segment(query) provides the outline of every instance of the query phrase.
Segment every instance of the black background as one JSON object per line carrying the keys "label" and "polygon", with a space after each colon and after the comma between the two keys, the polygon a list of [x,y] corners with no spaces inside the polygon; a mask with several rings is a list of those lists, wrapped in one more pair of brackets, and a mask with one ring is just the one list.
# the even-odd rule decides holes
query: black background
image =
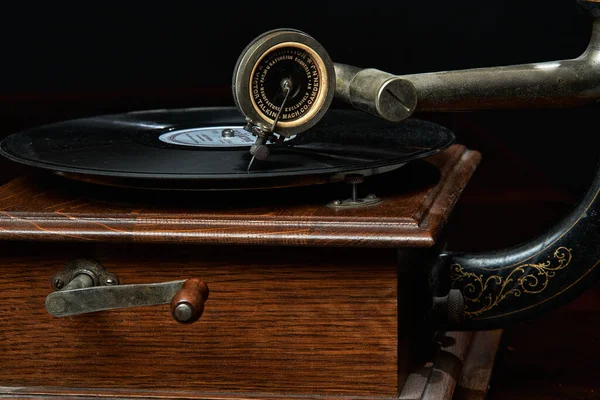
{"label": "black background", "polygon": [[3,90],[120,90],[126,88],[192,88],[213,87],[228,84],[235,61],[246,44],[257,35],[269,29],[287,27],[304,30],[323,44],[335,61],[366,67],[373,66],[396,74],[551,60],[578,56],[585,48],[590,30],[589,19],[573,0],[523,1],[369,1],[365,3],[337,1],[233,2],[198,1],[186,4],[182,2],[106,3],[92,3],[64,5],[36,4],[25,6],[6,6],[3,12]]}

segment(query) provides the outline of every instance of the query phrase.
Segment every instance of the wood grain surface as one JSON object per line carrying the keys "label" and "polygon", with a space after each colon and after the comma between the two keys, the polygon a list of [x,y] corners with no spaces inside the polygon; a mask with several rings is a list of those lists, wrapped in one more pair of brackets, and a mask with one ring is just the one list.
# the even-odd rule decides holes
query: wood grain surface
{"label": "wood grain surface", "polygon": [[450,332],[440,334],[439,341],[440,347],[433,361],[432,370],[422,395],[421,400],[428,400],[449,399],[453,397],[454,391],[462,369],[464,360],[469,350],[474,334],[473,332]]}
{"label": "wood grain surface", "polygon": [[[5,249],[0,270],[3,282],[0,294],[0,387],[46,387],[133,390],[173,390],[188,393],[250,393],[393,396],[398,392],[399,323],[397,305],[398,291],[396,250],[337,249],[254,248],[142,245],[38,244],[33,247],[24,243]],[[170,314],[168,305],[107,311],[64,318],[54,318],[44,309],[44,298],[51,292],[50,279],[74,255],[93,257],[118,276],[122,284],[159,282],[197,277],[206,282],[211,292],[199,322],[187,325],[176,323]]]}
{"label": "wood grain surface", "polygon": [[343,210],[326,207],[332,200],[349,198],[351,192],[348,184],[324,185],[304,188],[220,193],[181,193],[132,190],[91,185],[50,176],[35,176],[18,178],[0,187],[0,240],[132,242],[147,243],[257,244],[262,245],[371,247],[427,247],[433,245],[446,220],[480,160],[480,154],[455,144],[443,153],[430,157],[425,161],[411,163],[395,172],[373,177],[360,186],[360,194],[376,193],[383,201],[371,207]]}
{"label": "wood grain surface", "polygon": [[462,367],[453,396],[454,400],[484,400],[487,396],[496,358],[502,335],[503,330],[491,330],[489,331],[480,331],[475,333]]}

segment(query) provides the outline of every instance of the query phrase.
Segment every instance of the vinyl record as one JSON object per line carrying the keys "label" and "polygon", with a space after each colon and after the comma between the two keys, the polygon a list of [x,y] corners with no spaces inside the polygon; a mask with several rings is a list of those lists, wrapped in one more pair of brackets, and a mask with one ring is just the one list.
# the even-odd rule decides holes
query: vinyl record
{"label": "vinyl record", "polygon": [[74,120],[46,125],[11,135],[0,143],[0,152],[10,160],[74,179],[108,185],[161,189],[216,190],[295,186],[343,180],[347,173],[360,173],[366,176],[393,170],[412,160],[425,157],[441,151],[453,143],[454,135],[446,128],[426,121],[408,120],[401,123],[389,123],[359,111],[330,110],[320,122],[308,131],[287,140],[283,144],[271,145],[271,155],[267,161],[256,161],[249,172],[247,167],[251,157],[249,150],[255,138],[242,128],[245,121],[236,108],[196,108],[192,109],[158,110],[109,115]]}

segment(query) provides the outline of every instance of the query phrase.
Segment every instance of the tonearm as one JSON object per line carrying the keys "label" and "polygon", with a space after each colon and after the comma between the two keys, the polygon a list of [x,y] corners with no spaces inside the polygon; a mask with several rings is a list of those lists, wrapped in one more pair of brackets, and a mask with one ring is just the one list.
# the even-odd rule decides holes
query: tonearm
{"label": "tonearm", "polygon": [[[270,31],[254,40],[243,52],[235,69],[233,81],[234,98],[239,109],[247,118],[247,128],[258,136],[251,152],[257,159],[266,160],[269,151],[265,144],[298,134],[316,124],[328,108],[334,96],[357,108],[390,121],[399,122],[409,117],[416,111],[444,111],[577,105],[594,102],[600,98],[600,0],[577,0],[594,17],[591,38],[585,53],[575,59],[518,65],[397,76],[383,71],[332,63],[323,47],[311,37],[300,31],[288,30]],[[552,229],[536,239],[513,248],[478,254],[445,252],[439,255],[437,268],[431,272],[432,295],[445,297],[455,306],[453,315],[435,322],[454,329],[492,329],[536,316],[545,311],[563,305],[579,294],[596,279],[600,268],[600,168],[590,188],[574,210]]]}

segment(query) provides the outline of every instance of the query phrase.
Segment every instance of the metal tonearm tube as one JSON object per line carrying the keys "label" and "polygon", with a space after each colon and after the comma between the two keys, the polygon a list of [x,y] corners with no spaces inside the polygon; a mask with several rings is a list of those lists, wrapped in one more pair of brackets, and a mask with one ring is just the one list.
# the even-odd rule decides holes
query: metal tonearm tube
{"label": "metal tonearm tube", "polygon": [[[597,279],[600,272],[600,168],[591,186],[582,200],[565,218],[546,233],[531,241],[512,248],[479,254],[446,252],[440,255],[437,266],[430,274],[431,292],[427,295],[432,301],[431,306],[434,323],[454,329],[492,329],[537,316],[546,311],[563,305],[578,295]],[[511,66],[397,76],[373,69],[363,69],[336,63],[336,96],[360,109],[392,121],[400,121],[410,116],[414,111],[442,111],[577,105],[594,102],[600,97],[600,0],[578,0],[593,16],[592,35],[587,49],[580,57],[569,60]],[[434,299],[446,299],[445,303],[453,305],[452,312],[440,318],[439,307]]]}
{"label": "metal tonearm tube", "polygon": [[335,96],[357,108],[391,121],[400,121],[408,117],[415,111],[452,111],[486,109],[576,105],[594,102],[600,97],[600,17],[594,9],[600,7],[600,2],[587,2],[594,18],[591,37],[588,47],[582,55],[574,59],[539,63],[406,75],[398,76],[374,69],[363,69],[339,63],[334,64],[336,79],[336,87]]}

